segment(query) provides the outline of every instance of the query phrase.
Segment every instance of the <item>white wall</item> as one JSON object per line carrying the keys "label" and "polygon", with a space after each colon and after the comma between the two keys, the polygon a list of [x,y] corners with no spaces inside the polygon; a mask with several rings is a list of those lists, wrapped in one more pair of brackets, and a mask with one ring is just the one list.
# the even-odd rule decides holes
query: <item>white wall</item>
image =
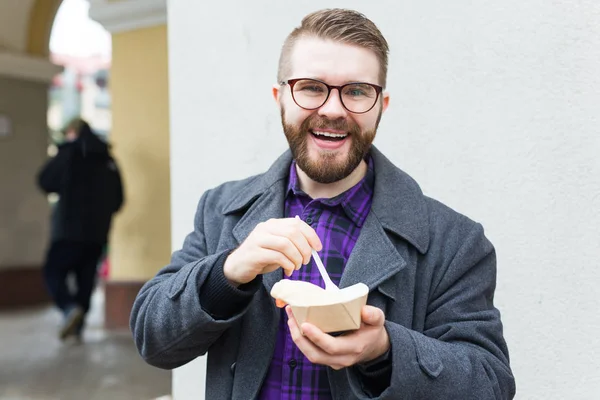
{"label": "white wall", "polygon": [[[169,1],[169,33],[172,139],[172,206],[173,248],[180,248],[184,236],[192,227],[192,216],[201,192],[223,181],[240,178],[264,170],[286,146],[270,89],[275,80],[277,58],[284,38],[306,13],[329,5],[359,9],[377,23],[391,45],[389,88],[393,101],[382,122],[376,143],[390,158],[419,181],[426,193],[483,223],[498,252],[499,270],[496,303],[502,313],[519,399],[593,399],[600,393],[600,302],[596,290],[600,281],[600,127],[598,109],[600,102],[600,3],[596,0],[581,0],[476,2],[470,1],[381,1],[377,2],[351,1],[257,1],[199,2],[194,0]],[[175,372],[174,391],[177,400],[200,398],[201,361]]]}

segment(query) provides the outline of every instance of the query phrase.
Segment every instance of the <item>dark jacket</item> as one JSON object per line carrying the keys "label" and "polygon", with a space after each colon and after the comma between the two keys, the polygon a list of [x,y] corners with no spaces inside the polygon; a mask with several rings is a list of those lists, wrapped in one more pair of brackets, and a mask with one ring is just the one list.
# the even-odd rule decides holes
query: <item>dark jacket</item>
{"label": "dark jacket", "polygon": [[[327,371],[333,399],[471,399],[513,399],[515,387],[499,312],[493,302],[496,279],[496,259],[494,247],[485,236],[482,226],[423,194],[417,183],[373,147],[375,183],[372,207],[340,280],[341,289],[361,282],[370,288],[368,303],[384,310],[391,347],[391,370],[383,387],[373,385],[375,372],[356,367]],[[222,269],[228,253],[242,243],[259,222],[283,217],[288,170],[292,159],[289,150],[265,174],[237,182],[227,183],[205,193],[199,202],[193,230],[186,239],[182,249],[173,254],[171,262],[140,290],[132,310],[131,327],[138,350],[148,363],[163,368],[175,368],[207,353],[206,399],[256,399],[271,362],[281,314],[269,293],[274,284],[282,278],[282,269],[260,276],[242,290],[228,284]]]}
{"label": "dark jacket", "polygon": [[51,237],[52,241],[68,240],[99,243],[106,243],[113,214],[119,210],[123,202],[123,193],[120,174],[117,166],[110,154],[107,144],[100,139],[89,129],[83,129],[77,140],[59,146],[58,154],[43,167],[38,176],[38,183],[41,189],[48,193],[56,193],[61,197],[54,207],[52,215],[52,230]]}

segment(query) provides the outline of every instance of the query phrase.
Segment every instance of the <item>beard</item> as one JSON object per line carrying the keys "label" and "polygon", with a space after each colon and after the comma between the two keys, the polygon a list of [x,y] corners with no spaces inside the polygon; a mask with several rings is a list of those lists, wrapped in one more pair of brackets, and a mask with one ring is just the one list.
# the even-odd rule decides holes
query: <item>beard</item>
{"label": "beard", "polygon": [[[281,114],[283,129],[293,156],[298,166],[310,178],[318,183],[327,184],[339,181],[349,176],[359,165],[369,151],[376,134],[382,112],[380,110],[374,129],[365,131],[361,131],[360,127],[354,122],[343,119],[331,120],[322,117],[315,112],[304,120],[299,127],[286,122],[284,110],[282,107]],[[308,141],[312,131],[326,128],[347,132],[350,140],[350,151],[341,160],[337,150],[324,150],[314,158],[310,156],[308,148]]]}

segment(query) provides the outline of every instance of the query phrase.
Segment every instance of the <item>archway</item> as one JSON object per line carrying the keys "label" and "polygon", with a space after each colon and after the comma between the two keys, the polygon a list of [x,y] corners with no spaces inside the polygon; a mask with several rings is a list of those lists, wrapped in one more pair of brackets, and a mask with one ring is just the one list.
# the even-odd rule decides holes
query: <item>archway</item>
{"label": "archway", "polygon": [[48,125],[56,140],[61,138],[57,134],[73,117],[82,117],[87,120],[95,131],[102,136],[108,136],[111,126],[111,98],[108,89],[111,61],[111,34],[97,22],[89,18],[90,3],[86,0],[63,0],[56,14],[49,39],[50,61],[63,68],[63,72],[55,77],[50,88],[48,120]]}
{"label": "archway", "polygon": [[27,29],[27,53],[36,56],[47,57],[49,54],[49,47],[50,37],[56,14],[63,0],[35,0],[31,9],[30,14],[29,23]]}

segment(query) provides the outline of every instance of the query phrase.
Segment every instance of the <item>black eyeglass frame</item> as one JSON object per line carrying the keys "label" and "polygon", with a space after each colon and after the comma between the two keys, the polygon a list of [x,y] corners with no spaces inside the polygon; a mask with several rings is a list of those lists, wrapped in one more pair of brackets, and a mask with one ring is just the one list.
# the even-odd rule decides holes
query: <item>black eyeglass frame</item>
{"label": "black eyeglass frame", "polygon": [[[337,89],[341,105],[349,112],[355,114],[363,114],[371,111],[376,104],[383,90],[381,86],[365,82],[352,82],[342,85],[330,85],[320,80],[309,78],[295,78],[280,82],[282,86],[287,84],[290,88],[291,95],[294,101],[300,108],[311,111],[318,109],[324,105],[328,100],[331,93],[332,89]],[[368,109],[366,111],[358,112],[353,111],[347,108],[342,98],[342,91],[346,86],[357,85],[355,84],[367,85],[373,87],[377,93],[372,106]],[[300,81],[311,81],[319,83],[327,87],[328,91],[327,95],[322,104],[317,107],[311,108],[307,108],[300,105],[295,98],[293,89],[295,84]]]}

